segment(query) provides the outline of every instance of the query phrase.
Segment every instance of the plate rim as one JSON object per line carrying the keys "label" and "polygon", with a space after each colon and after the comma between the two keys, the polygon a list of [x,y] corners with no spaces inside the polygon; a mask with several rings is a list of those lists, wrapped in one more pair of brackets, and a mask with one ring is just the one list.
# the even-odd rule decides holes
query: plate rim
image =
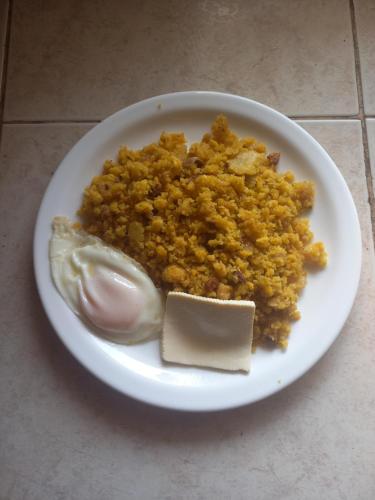
{"label": "plate rim", "polygon": [[[34,232],[33,247],[33,254],[34,274],[39,295],[45,312],[53,328],[62,342],[76,359],[92,374],[111,387],[124,394],[145,403],[168,409],[187,411],[213,411],[230,409],[250,404],[270,396],[292,384],[310,370],[325,354],[339,335],[352,309],[359,285],[362,259],[362,242],[360,225],[356,207],[349,189],[343,176],[335,163],[318,141],[297,123],[275,109],[245,97],[227,93],[200,90],[196,91],[175,92],[151,97],[132,104],[112,114],[96,125],[81,137],[67,153],[59,164],[44,193],[37,215]],[[175,102],[178,108],[178,100],[196,100],[205,99],[230,99],[237,107],[246,106],[260,113],[273,117],[302,134],[325,160],[330,163],[341,183],[352,217],[352,227],[356,258],[351,273],[352,283],[345,310],[340,319],[334,333],[314,357],[292,376],[284,382],[253,398],[244,396],[235,398],[228,403],[222,400],[189,402],[186,404],[158,398],[155,394],[141,394],[136,390],[123,386],[110,377],[98,372],[90,363],[87,358],[74,347],[61,332],[43,289],[43,281],[39,271],[38,255],[40,243],[39,236],[42,230],[42,222],[43,210],[48,198],[48,191],[56,182],[64,164],[73,156],[79,148],[102,128],[109,126],[125,115],[145,111],[151,106]]]}

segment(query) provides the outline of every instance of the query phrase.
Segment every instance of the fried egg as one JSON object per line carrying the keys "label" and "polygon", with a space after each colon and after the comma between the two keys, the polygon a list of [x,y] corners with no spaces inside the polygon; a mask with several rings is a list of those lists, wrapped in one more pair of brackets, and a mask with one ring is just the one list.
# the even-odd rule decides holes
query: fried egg
{"label": "fried egg", "polygon": [[55,286],[73,312],[95,327],[95,331],[109,339],[119,343],[134,343],[157,337],[162,328],[163,305],[162,295],[140,265],[122,252],[106,244],[100,239],[81,229],[76,229],[67,217],[55,217],[53,221],[53,234],[50,241],[49,254],[52,275]]}

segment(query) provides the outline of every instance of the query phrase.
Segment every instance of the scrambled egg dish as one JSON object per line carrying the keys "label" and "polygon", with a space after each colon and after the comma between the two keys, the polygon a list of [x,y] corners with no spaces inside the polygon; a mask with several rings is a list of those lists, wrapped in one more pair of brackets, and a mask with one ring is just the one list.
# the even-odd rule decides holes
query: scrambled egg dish
{"label": "scrambled egg dish", "polygon": [[253,300],[256,305],[254,328],[254,346],[271,341],[282,348],[286,348],[291,322],[300,318],[297,303],[299,294],[306,284],[306,274],[309,267],[324,267],[328,259],[322,242],[314,243],[308,220],[301,216],[314,205],[314,187],[311,181],[294,181],[293,172],[277,173],[278,153],[267,154],[265,145],[252,138],[239,138],[229,129],[226,117],[219,115],[212,125],[211,132],[204,135],[201,141],[188,147],[183,133],[162,133],[158,142],[146,146],[136,151],[124,147],[119,150],[117,161],[106,161],[101,175],[94,177],[85,192],[79,213],[88,232],[119,248],[142,264],[156,285],[166,291],[171,290],[220,299]]}

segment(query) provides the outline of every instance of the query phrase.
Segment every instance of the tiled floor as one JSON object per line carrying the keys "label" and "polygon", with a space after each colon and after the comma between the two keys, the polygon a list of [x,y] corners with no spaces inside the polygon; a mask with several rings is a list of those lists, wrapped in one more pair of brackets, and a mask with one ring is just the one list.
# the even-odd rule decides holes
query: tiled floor
{"label": "tiled floor", "polygon": [[[372,178],[375,179],[375,119],[370,118],[366,120],[369,143],[369,155],[370,159],[371,169]],[[374,194],[375,196],[375,192],[374,188],[375,186],[373,181],[373,186],[372,186]]]}
{"label": "tiled floor", "polygon": [[111,1],[111,8],[102,0],[53,2],[45,13],[41,13],[42,2],[19,0],[14,7],[5,113],[5,120],[100,119],[129,103],[153,95],[177,90],[198,89],[223,90],[251,97],[293,115],[310,114],[326,115],[343,114],[355,115],[358,111],[357,96],[349,3],[341,0],[319,1],[319,8],[309,0],[288,0],[288,8],[277,8],[273,0],[250,2],[243,0],[235,2],[202,1],[151,1],[135,2]]}
{"label": "tiled floor", "polygon": [[[8,40],[0,58],[3,80],[0,173],[0,339],[0,500],[219,499],[269,499],[314,500],[320,497],[334,500],[375,499],[375,330],[375,262],[371,214],[375,214],[373,183],[375,172],[375,4],[373,0],[324,0],[192,1],[83,1],[0,0],[0,44]],[[359,293],[343,332],[324,358],[303,378],[277,395],[254,405],[230,412],[200,415],[178,414],[148,407],[113,392],[87,373],[62,346],[47,321],[36,292],[32,267],[32,239],[35,217],[44,189],[62,157],[96,121],[132,102],[156,94],[185,89],[213,89],[245,95],[268,104],[297,119],[325,147],[343,173],[357,206],[363,237],[363,266]]]}
{"label": "tiled floor", "polygon": [[4,57],[6,38],[7,30],[8,8],[8,0],[0,0],[0,78],[2,82],[2,73],[4,61]]}
{"label": "tiled floor", "polygon": [[375,115],[375,80],[374,76],[375,60],[375,38],[373,34],[373,30],[375,25],[375,2],[372,0],[355,0],[355,5],[358,34],[358,38],[360,53],[361,70],[362,75],[364,104],[365,110],[367,114]]}

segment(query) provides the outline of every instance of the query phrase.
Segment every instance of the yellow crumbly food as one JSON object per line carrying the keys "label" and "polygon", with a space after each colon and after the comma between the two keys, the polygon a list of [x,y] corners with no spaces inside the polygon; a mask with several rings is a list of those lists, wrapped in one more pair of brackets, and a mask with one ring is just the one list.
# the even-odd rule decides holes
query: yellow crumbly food
{"label": "yellow crumbly food", "polygon": [[327,257],[322,243],[312,243],[313,236],[307,219],[299,216],[313,206],[314,186],[310,181],[295,182],[293,172],[277,173],[278,153],[267,154],[265,146],[252,138],[241,139],[229,130],[226,118],[220,114],[213,123],[211,133],[205,134],[200,142],[187,147],[184,133],[162,133],[158,142],[136,151],[124,147],[119,150],[117,161],[106,161],[101,175],[94,177],[90,186],[85,189],[82,205],[79,212],[86,230],[119,248],[142,264],[156,284],[166,290],[173,290],[222,299],[247,299],[256,302],[256,313],[254,327],[254,345],[270,340],[282,348],[286,347],[291,321],[299,319],[300,314],[297,308],[298,297],[306,282],[306,266],[325,267]]}

